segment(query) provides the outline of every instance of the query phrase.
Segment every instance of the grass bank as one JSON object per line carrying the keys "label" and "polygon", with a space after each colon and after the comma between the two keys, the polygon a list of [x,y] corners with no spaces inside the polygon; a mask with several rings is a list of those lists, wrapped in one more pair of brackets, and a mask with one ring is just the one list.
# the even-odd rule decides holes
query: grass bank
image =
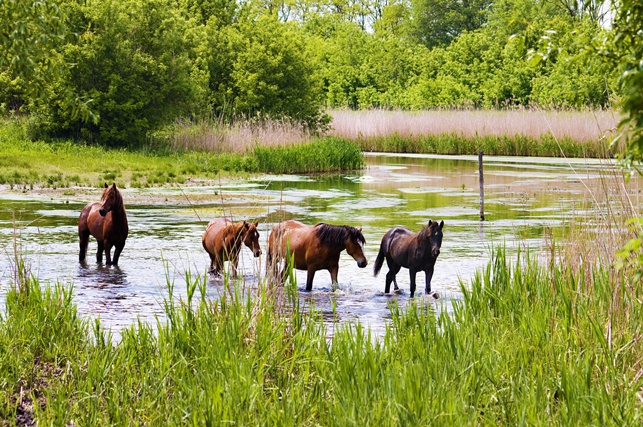
{"label": "grass bank", "polygon": [[452,314],[434,312],[433,306],[418,299],[407,308],[392,307],[392,323],[383,339],[375,341],[361,325],[338,326],[331,341],[327,337],[325,327],[314,310],[300,310],[297,294],[288,286],[289,304],[276,289],[265,286],[248,298],[232,292],[216,302],[205,299],[204,280],[191,281],[186,302],[166,302],[167,321],[152,325],[140,323],[123,331],[121,341],[115,344],[99,324],[79,318],[69,290],[59,286],[44,289],[32,278],[21,278],[7,296],[6,312],[0,319],[0,406],[0,420],[5,424],[36,422],[40,425],[218,425],[232,423],[243,425],[547,425],[639,425],[643,411],[641,403],[643,363],[641,289],[628,286],[606,268],[595,265],[590,275],[574,275],[566,263],[539,264],[524,253],[512,264],[503,250],[497,250],[487,267],[474,278],[471,289],[463,289],[464,299],[454,302]]}
{"label": "grass bank", "polygon": [[38,186],[58,188],[75,185],[88,186],[102,185],[104,181],[115,181],[127,183],[133,187],[160,185],[167,183],[183,183],[190,179],[214,179],[220,174],[243,173],[310,173],[359,169],[363,164],[362,154],[356,144],[341,138],[329,137],[314,140],[296,145],[282,146],[277,145],[262,147],[257,145],[243,153],[226,153],[214,154],[204,150],[166,148],[132,150],[116,149],[82,145],[69,141],[44,142],[27,140],[21,122],[10,120],[0,120],[0,184],[31,187]]}

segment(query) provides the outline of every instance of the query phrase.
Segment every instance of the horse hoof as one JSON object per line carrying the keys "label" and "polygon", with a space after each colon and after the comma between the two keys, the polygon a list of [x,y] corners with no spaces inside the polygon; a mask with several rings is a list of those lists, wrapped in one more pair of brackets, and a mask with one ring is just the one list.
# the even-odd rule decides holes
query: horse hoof
{"label": "horse hoof", "polygon": [[439,299],[440,297],[438,293],[436,292],[431,292],[429,295],[434,299]]}

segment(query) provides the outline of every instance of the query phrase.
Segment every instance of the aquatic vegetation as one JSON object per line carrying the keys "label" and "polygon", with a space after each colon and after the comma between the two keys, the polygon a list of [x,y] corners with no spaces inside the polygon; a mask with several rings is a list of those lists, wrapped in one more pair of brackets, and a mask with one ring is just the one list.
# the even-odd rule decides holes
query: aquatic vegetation
{"label": "aquatic vegetation", "polygon": [[432,305],[418,298],[407,307],[391,306],[392,322],[383,339],[375,339],[364,326],[353,324],[337,325],[331,340],[316,310],[301,303],[291,281],[283,289],[263,282],[258,289],[244,292],[241,284],[232,282],[218,301],[207,300],[205,278],[189,279],[186,299],[173,298],[173,285],[169,283],[164,317],[155,324],[141,323],[123,330],[119,343],[95,321],[79,318],[71,296],[73,291],[60,285],[45,287],[23,273],[7,295],[6,312],[0,319],[0,346],[13,349],[0,358],[0,419],[11,424],[20,417],[42,425],[149,424],[174,425],[220,423],[298,425],[387,425],[443,423],[457,425],[483,424],[530,425],[572,424],[635,425],[642,415],[638,395],[642,386],[640,326],[643,322],[639,291],[621,284],[620,277],[602,266],[594,266],[591,275],[573,275],[563,261],[542,266],[527,254],[520,254],[513,264],[500,247],[484,270],[477,274],[462,300],[453,302],[453,313],[435,313]]}

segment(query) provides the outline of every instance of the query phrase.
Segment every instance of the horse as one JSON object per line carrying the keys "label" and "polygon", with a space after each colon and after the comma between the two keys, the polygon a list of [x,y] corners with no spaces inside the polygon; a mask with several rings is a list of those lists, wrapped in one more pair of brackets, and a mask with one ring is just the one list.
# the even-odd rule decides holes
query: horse
{"label": "horse", "polygon": [[224,261],[228,260],[232,262],[233,270],[233,276],[236,276],[239,256],[242,241],[253,253],[254,257],[259,257],[262,253],[259,243],[259,234],[257,230],[258,221],[254,223],[243,221],[233,222],[225,218],[217,218],[209,222],[202,238],[202,243],[203,247],[209,255],[211,260],[210,267],[210,272],[216,274],[220,274],[223,269],[223,265]]}
{"label": "horse", "polygon": [[[96,256],[97,263],[101,263],[104,250],[107,264],[117,266],[128,235],[128,221],[122,197],[115,183],[111,187],[106,183],[101,198],[101,202],[88,203],[82,210],[78,222],[78,233],[80,240],[79,262],[84,263],[90,234],[96,238],[98,245]],[[110,254],[113,245],[115,248],[113,260]]]}
{"label": "horse", "polygon": [[416,291],[416,274],[420,271],[424,271],[426,276],[426,285],[425,290],[426,294],[431,294],[431,282],[437,257],[439,256],[443,234],[444,220],[439,223],[429,220],[427,227],[416,234],[404,227],[397,227],[389,230],[382,239],[379,252],[374,265],[374,276],[378,275],[385,259],[386,259],[389,270],[386,276],[385,285],[385,293],[389,293],[391,281],[393,282],[395,291],[399,290],[396,279],[396,275],[402,267],[408,268],[410,275],[410,287],[411,299]]}
{"label": "horse", "polygon": [[322,223],[310,226],[294,220],[288,220],[274,226],[269,237],[269,244],[267,266],[267,271],[274,267],[273,262],[278,262],[285,258],[282,278],[286,271],[287,257],[287,251],[294,256],[293,268],[307,271],[306,291],[311,291],[314,278],[316,271],[325,269],[329,271],[334,286],[338,283],[337,279],[340,254],[344,250],[355,259],[359,268],[367,267],[367,261],[363,251],[365,240],[360,228],[356,228],[348,226],[339,226]]}

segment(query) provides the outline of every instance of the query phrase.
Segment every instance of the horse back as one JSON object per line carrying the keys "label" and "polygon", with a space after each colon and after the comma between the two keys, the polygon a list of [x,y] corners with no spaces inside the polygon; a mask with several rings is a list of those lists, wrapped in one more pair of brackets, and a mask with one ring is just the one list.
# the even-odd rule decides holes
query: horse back
{"label": "horse back", "polygon": [[388,255],[391,258],[402,267],[409,268],[417,262],[416,255],[418,246],[417,239],[417,234],[405,227],[395,227],[387,232],[382,241],[382,247]]}
{"label": "horse back", "polygon": [[202,243],[205,250],[212,255],[222,252],[224,249],[224,232],[228,225],[232,223],[231,221],[225,218],[216,218],[208,223],[202,239]]}

